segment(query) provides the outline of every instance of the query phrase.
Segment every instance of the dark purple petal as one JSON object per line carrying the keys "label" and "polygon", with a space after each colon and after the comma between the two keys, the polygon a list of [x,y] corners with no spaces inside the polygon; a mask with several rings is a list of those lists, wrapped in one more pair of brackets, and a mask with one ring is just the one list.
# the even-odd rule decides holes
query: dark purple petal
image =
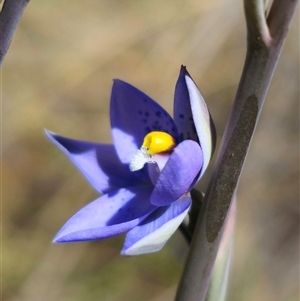
{"label": "dark purple petal", "polygon": [[191,185],[193,184],[196,177],[199,173],[202,167],[203,161],[203,157],[201,149],[197,142],[190,140],[185,140],[178,145],[173,151],[169,159],[158,178],[151,196],[150,201],[153,205],[160,206],[168,205],[178,199],[192,188]]}
{"label": "dark purple petal", "polygon": [[97,199],[83,208],[70,218],[58,233],[54,239],[54,242],[70,242],[91,240],[95,240],[110,237],[127,231],[135,226],[139,223],[149,214],[157,208],[149,203],[149,197],[152,189],[148,187],[134,187],[129,189],[120,189],[105,195]]}
{"label": "dark purple petal", "polygon": [[64,152],[67,156],[79,169],[98,192],[105,193],[123,187],[136,186],[143,183],[142,181],[136,177],[130,171],[127,165],[122,164],[118,158],[113,145],[107,145],[81,141],[68,138],[46,131],[46,133],[49,138],[60,150]]}
{"label": "dark purple petal", "polygon": [[127,233],[123,249],[121,253],[123,255],[136,255],[158,251],[162,248],[173,233],[174,233],[181,223],[189,210],[191,204],[191,200],[189,197],[185,197],[174,202],[169,206],[159,207],[137,226],[135,227]]}
{"label": "dark purple petal", "polygon": [[174,119],[178,129],[180,138],[182,140],[191,139],[199,143],[203,152],[203,167],[200,176],[200,178],[206,169],[214,151],[216,140],[216,134],[215,127],[206,104],[204,99],[196,85],[184,66],[182,66],[175,90],[174,103]]}
{"label": "dark purple petal", "polygon": [[180,72],[175,88],[174,103],[174,120],[176,124],[179,134],[180,141],[188,139],[193,140],[199,143],[198,137],[194,123],[191,107],[189,93],[186,82],[185,77],[187,73],[186,68],[182,65]]}
{"label": "dark purple petal", "polygon": [[110,113],[112,132],[114,143],[117,152],[120,159],[123,163],[129,163],[135,153],[142,145],[145,135],[152,131],[163,131],[168,133],[174,137],[177,141],[178,136],[176,127],[172,118],[162,107],[144,93],[132,86],[120,80],[114,80],[114,84],[112,89]]}

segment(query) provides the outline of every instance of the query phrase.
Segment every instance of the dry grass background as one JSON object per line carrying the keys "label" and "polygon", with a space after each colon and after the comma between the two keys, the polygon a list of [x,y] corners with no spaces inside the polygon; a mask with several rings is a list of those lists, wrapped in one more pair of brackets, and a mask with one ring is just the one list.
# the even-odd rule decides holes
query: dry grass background
{"label": "dry grass background", "polygon": [[[117,237],[106,241],[65,245],[53,245],[50,241],[68,217],[84,205],[93,200],[96,194],[85,180],[66,158],[47,141],[43,133],[44,127],[69,137],[93,141],[110,142],[109,113],[109,98],[113,77],[126,80],[147,93],[171,112],[174,87],[181,63],[186,65],[205,96],[216,124],[220,141],[241,73],[245,51],[245,25],[241,1],[194,0],[112,1],[97,0],[79,1],[30,1],[20,24],[2,69],[3,191],[3,246],[3,300],[16,301],[49,301],[84,300],[119,301],[165,301],[173,299],[184,261],[187,246],[178,232],[160,253],[124,259],[119,254],[124,237]],[[235,246],[228,301],[293,301],[299,298],[299,135],[299,23],[297,15],[294,20],[273,80],[250,151],[238,191],[238,205]],[[199,186],[205,189],[210,170]]]}

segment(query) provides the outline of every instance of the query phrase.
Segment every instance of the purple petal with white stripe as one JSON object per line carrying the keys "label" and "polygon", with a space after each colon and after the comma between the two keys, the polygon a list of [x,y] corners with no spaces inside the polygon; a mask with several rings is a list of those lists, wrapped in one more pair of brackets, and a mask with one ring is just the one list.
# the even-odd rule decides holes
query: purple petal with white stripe
{"label": "purple petal with white stripe", "polygon": [[185,78],[186,73],[186,69],[182,66],[180,72],[175,88],[174,101],[174,120],[178,129],[180,140],[181,141],[186,139],[190,139],[195,141],[199,143],[199,140],[194,123],[191,107],[189,93],[186,83]]}
{"label": "purple petal with white stripe", "polygon": [[216,139],[215,127],[204,99],[196,85],[184,66],[182,66],[175,90],[174,103],[174,119],[179,131],[180,139],[191,139],[199,142],[200,145],[203,152],[203,167],[199,176],[200,178],[205,171],[211,158],[215,147]]}
{"label": "purple petal with white stripe", "polygon": [[149,203],[149,197],[152,189],[148,187],[133,187],[129,189],[131,190],[123,188],[102,196],[86,206],[79,211],[73,216],[67,222],[58,233],[54,239],[54,242],[64,243],[65,242],[71,242],[92,240],[101,239],[117,235],[127,231],[139,224],[144,218],[157,208]]}
{"label": "purple petal with white stripe", "polygon": [[165,244],[172,234],[174,233],[181,223],[189,210],[191,203],[190,197],[186,197],[173,202],[170,206],[160,207],[151,214],[137,226],[127,233],[123,249],[121,252],[122,255],[137,255],[159,251]]}

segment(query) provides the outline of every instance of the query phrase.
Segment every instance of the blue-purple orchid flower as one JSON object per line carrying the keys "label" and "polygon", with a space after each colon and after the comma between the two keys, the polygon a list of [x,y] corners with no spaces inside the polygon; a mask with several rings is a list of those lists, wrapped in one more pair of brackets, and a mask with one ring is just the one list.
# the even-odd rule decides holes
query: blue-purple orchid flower
{"label": "blue-purple orchid flower", "polygon": [[[177,229],[189,211],[192,200],[189,192],[201,177],[206,169],[212,156],[215,144],[215,129],[207,106],[200,92],[185,67],[182,66],[175,89],[174,106],[174,119],[158,104],[144,93],[132,86],[120,80],[115,80],[113,85],[111,98],[110,111],[112,134],[114,145],[99,144],[66,138],[50,132],[46,132],[51,141],[74,163],[85,176],[94,188],[103,195],[83,208],[70,218],[54,238],[54,242],[61,243],[104,239],[127,232],[121,255],[135,255],[153,252],[160,250],[169,238]],[[174,145],[169,150],[147,155],[148,148],[141,147],[146,135],[153,132],[166,133],[173,138]]]}

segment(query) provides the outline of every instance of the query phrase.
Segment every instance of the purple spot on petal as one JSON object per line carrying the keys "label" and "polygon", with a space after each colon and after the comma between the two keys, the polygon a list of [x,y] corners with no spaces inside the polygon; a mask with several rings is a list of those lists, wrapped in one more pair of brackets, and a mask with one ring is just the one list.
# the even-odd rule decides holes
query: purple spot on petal
{"label": "purple spot on petal", "polygon": [[183,114],[179,114],[179,117],[182,119],[184,119],[184,115]]}
{"label": "purple spot on petal", "polygon": [[144,119],[142,120],[144,124],[147,124],[148,120],[146,119]]}
{"label": "purple spot on petal", "polygon": [[160,117],[161,116],[161,112],[159,111],[157,111],[156,114],[157,117]]}
{"label": "purple spot on petal", "polygon": [[150,115],[148,111],[147,111],[143,114],[147,117],[151,116]]}

